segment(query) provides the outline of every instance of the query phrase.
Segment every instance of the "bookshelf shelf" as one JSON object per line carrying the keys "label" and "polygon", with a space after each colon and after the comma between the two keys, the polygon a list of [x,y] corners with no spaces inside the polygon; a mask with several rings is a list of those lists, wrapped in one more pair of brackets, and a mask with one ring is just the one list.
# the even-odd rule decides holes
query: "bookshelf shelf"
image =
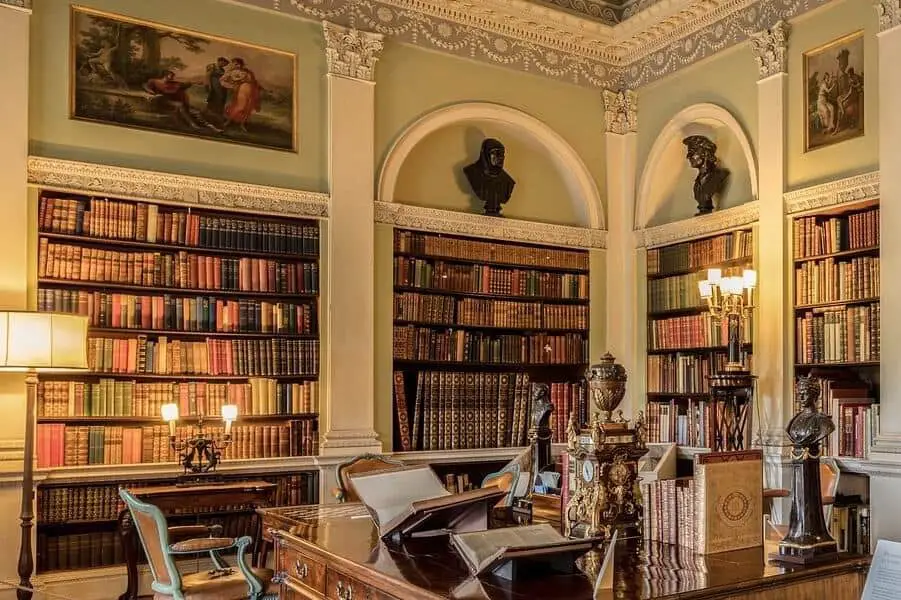
{"label": "bookshelf shelf", "polygon": [[524,334],[543,333],[557,334],[570,333],[582,333],[586,330],[577,328],[532,328],[470,325],[450,323],[434,323],[426,322],[397,319],[393,322],[398,326],[405,325],[433,328],[445,330],[452,329],[497,332],[515,332]]}
{"label": "bookshelf shelf", "polygon": [[46,239],[64,242],[73,242],[81,245],[106,248],[129,248],[150,250],[156,252],[165,250],[177,252],[182,251],[194,254],[217,255],[242,258],[246,257],[271,259],[291,261],[318,262],[318,255],[306,253],[287,253],[271,251],[230,249],[183,245],[158,242],[147,242],[104,238],[91,236],[55,233],[40,231],[39,236]]}
{"label": "bookshelf shelf", "polygon": [[876,303],[880,302],[879,297],[872,297],[868,298],[851,300],[842,300],[811,304],[795,305],[795,311],[797,312],[814,310],[815,309],[852,306],[856,306]]}
{"label": "bookshelf shelf", "polygon": [[655,280],[684,275],[688,275],[705,271],[712,268],[724,268],[747,265],[750,261],[750,257],[745,256],[722,261],[718,261],[698,266],[672,270],[667,272],[657,273],[648,273],[648,280]]}
{"label": "bookshelf shelf", "polygon": [[512,362],[508,363],[502,362],[498,363],[467,361],[436,361],[394,358],[394,361],[397,366],[406,366],[410,367],[423,366],[435,368],[476,368],[517,370],[539,368],[544,369],[584,367],[589,363],[524,363]]}
{"label": "bookshelf shelf", "polygon": [[204,289],[133,285],[108,282],[68,280],[69,279],[39,278],[38,282],[39,286],[62,286],[66,287],[124,291],[139,293],[150,293],[195,296],[201,295],[220,296],[229,296],[245,298],[254,298],[296,300],[306,298],[313,299],[318,297],[318,292],[299,292],[289,293],[248,291],[244,290]]}
{"label": "bookshelf shelf", "polygon": [[880,363],[879,361],[873,361],[839,362],[804,363],[795,363],[795,367],[801,369],[828,368],[843,368],[866,367],[879,367]]}
{"label": "bookshelf shelf", "polygon": [[[123,561],[108,549],[120,547],[115,533],[119,485],[139,485],[145,482],[172,483],[181,470],[168,443],[168,432],[157,414],[162,403],[177,402],[182,416],[178,435],[196,426],[199,412],[207,413],[211,429],[222,426],[215,415],[223,404],[238,404],[241,412],[217,473],[227,479],[268,479],[278,484],[277,503],[318,503],[318,366],[319,226],[317,221],[123,199],[95,198],[42,189],[37,212],[38,301],[41,309],[87,315],[93,325],[88,331],[91,372],[39,375],[37,431],[38,531],[38,571],[106,566]],[[230,536],[256,533],[247,511],[223,510],[202,515],[223,521]],[[102,537],[107,551],[86,553],[81,537]],[[202,327],[239,327],[248,331],[197,331]],[[263,331],[263,324],[297,332]],[[208,374],[225,372],[254,373],[237,375]],[[174,323],[186,330],[163,328]]]}
{"label": "bookshelf shelf", "polygon": [[690,307],[666,310],[658,311],[649,311],[647,314],[650,319],[697,315],[706,313],[709,309],[705,306],[698,306],[696,307]]}
{"label": "bookshelf shelf", "polygon": [[493,293],[447,290],[429,287],[423,287],[400,285],[395,285],[394,290],[400,292],[412,292],[447,296],[481,298],[487,299],[529,302],[541,302],[547,304],[588,304],[590,299],[584,298],[567,298],[548,296],[509,295]]}
{"label": "bookshelf shelf", "polygon": [[400,251],[395,250],[395,255],[432,261],[439,261],[448,263],[481,265],[485,265],[508,269],[530,270],[554,272],[567,273],[588,274],[588,268],[583,268],[557,266],[550,264],[546,264],[536,265],[494,260],[487,260],[459,257],[454,257],[420,253]]}
{"label": "bookshelf shelf", "polygon": [[660,392],[648,392],[647,394],[649,401],[668,401],[674,399],[695,399],[704,400],[710,398],[710,393],[708,392],[687,393],[683,392],[674,393]]}
{"label": "bookshelf shelf", "polygon": [[879,245],[875,246],[869,246],[861,248],[839,251],[811,256],[799,257],[795,257],[792,261],[796,264],[800,264],[808,262],[813,262],[832,258],[835,259],[848,258],[852,258],[860,256],[875,256],[879,254]]}
{"label": "bookshelf shelf", "polygon": [[[702,347],[683,347],[676,349],[647,349],[647,355],[658,355],[673,354],[677,353],[682,354],[704,354],[714,352],[727,352],[727,346],[704,346]],[[741,346],[743,350],[748,351],[752,350],[752,344],[746,343]]]}

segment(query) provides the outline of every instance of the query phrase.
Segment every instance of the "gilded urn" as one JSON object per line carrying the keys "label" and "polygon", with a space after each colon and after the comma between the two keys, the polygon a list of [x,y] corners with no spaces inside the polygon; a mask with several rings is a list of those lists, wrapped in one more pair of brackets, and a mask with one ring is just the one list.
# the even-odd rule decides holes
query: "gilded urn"
{"label": "gilded urn", "polygon": [[624,367],[616,362],[615,357],[608,352],[600,359],[599,363],[590,366],[587,379],[589,391],[597,409],[603,413],[603,422],[610,422],[612,413],[618,406],[624,397],[627,375]]}

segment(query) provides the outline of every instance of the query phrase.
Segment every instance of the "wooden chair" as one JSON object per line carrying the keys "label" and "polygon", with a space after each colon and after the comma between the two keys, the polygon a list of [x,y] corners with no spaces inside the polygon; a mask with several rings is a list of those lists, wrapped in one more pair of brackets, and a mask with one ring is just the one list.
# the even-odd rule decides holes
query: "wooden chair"
{"label": "wooden chair", "polygon": [[402,462],[394,460],[384,455],[367,453],[355,457],[337,466],[337,478],[339,487],[335,494],[339,502],[359,502],[360,500],[356,493],[350,480],[350,475],[404,466]]}
{"label": "wooden chair", "polygon": [[[237,538],[221,537],[221,526],[204,526],[168,527],[162,512],[154,505],[142,502],[123,488],[119,493],[129,510],[146,555],[153,579],[151,586],[154,592],[153,600],[277,600],[277,586],[272,583],[273,571],[269,569],[253,569],[247,564],[246,551],[252,544],[252,538],[248,536]],[[210,571],[183,575],[179,572],[175,560],[177,556],[209,553],[214,566]],[[230,549],[237,549],[236,561],[238,572],[226,564],[219,553]],[[198,535],[207,533],[207,537],[191,537],[171,544],[169,538]]]}

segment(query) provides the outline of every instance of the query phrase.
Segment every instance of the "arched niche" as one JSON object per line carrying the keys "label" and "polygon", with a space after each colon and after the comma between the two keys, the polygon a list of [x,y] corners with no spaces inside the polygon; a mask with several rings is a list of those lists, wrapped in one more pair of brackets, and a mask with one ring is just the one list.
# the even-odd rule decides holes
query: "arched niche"
{"label": "arched niche", "polygon": [[736,119],[725,108],[707,103],[689,106],[673,117],[660,132],[651,149],[639,182],[635,219],[635,227],[640,229],[686,219],[695,215],[697,206],[693,196],[693,182],[698,172],[688,164],[683,138],[692,135],[705,135],[716,143],[720,164],[731,171],[723,194],[719,200],[719,209],[729,208],[757,199],[757,173],[755,160],[748,137]]}
{"label": "arched niche", "polygon": [[[530,165],[552,166],[554,174],[543,183],[553,189],[556,180],[563,189],[570,208],[565,212],[571,215],[573,224],[600,229],[604,228],[602,205],[597,186],[582,159],[562,137],[540,120],[516,109],[494,103],[466,102],[441,108],[425,115],[411,125],[398,137],[386,157],[379,176],[377,199],[383,202],[413,201],[413,198],[399,198],[398,191],[410,193],[414,191],[404,180],[406,168],[423,168],[418,162],[428,157],[434,163],[432,155],[442,150],[447,154],[440,166],[447,168],[445,184],[454,184],[462,191],[466,183],[459,171],[462,166],[475,159],[483,136],[500,138],[508,147],[508,164],[511,173],[517,180],[517,188],[532,175]],[[517,189],[511,201],[504,210],[505,214],[531,220],[561,221],[541,212],[531,215],[516,215]],[[518,174],[514,168],[519,154],[522,168]],[[547,198],[549,208],[562,199]],[[480,210],[480,206],[474,204],[460,209]]]}

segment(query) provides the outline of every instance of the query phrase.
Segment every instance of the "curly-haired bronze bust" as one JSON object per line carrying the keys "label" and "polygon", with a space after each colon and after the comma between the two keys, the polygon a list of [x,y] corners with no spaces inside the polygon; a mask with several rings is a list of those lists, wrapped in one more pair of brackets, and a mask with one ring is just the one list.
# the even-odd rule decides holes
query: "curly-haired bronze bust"
{"label": "curly-haired bronze bust", "polygon": [[699,171],[694,183],[693,193],[698,206],[698,215],[710,213],[714,210],[714,197],[722,193],[730,173],[728,169],[718,166],[718,160],[716,156],[717,146],[713,141],[703,135],[692,135],[683,139],[683,143],[687,148],[687,158],[691,166]]}

